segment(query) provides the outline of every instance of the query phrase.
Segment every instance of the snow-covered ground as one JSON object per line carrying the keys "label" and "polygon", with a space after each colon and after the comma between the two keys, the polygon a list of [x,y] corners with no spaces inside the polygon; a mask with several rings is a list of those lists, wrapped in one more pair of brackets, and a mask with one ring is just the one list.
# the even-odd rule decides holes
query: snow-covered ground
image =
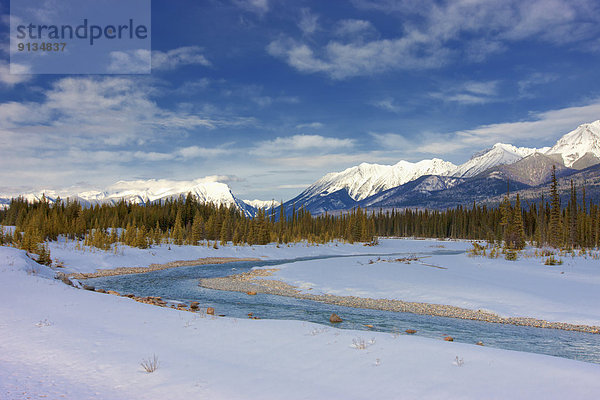
{"label": "snow-covered ground", "polygon": [[[398,257],[366,257],[304,261],[281,265],[280,270],[268,279],[275,279],[289,283],[313,294],[327,293],[328,294],[421,302],[451,305],[476,310],[487,310],[506,317],[532,317],[549,321],[600,326],[600,262],[590,257],[562,256],[563,265],[551,266],[544,265],[544,258],[521,257],[516,261],[507,261],[501,258],[472,257],[464,253],[457,255],[435,255],[423,258],[420,262],[386,262]],[[449,249],[458,247],[457,243],[442,243]],[[410,247],[415,241],[398,241]]]}
{"label": "snow-covered ground", "polygon": [[337,242],[324,245],[318,245],[305,243],[258,246],[219,246],[215,249],[211,246],[184,246],[166,245],[156,246],[149,249],[132,248],[128,246],[118,246],[116,251],[103,251],[93,248],[79,246],[77,250],[77,243],[72,241],[66,243],[62,240],[50,243],[50,248],[52,259],[65,266],[62,272],[93,272],[97,269],[110,269],[120,267],[142,267],[154,263],[165,263],[176,260],[192,260],[205,257],[245,257],[272,259],[291,259],[310,256],[382,254],[389,254],[401,252],[429,251],[437,249],[452,250],[462,251],[471,247],[470,243],[462,241],[411,240],[398,239],[382,240],[379,245],[375,247]]}
{"label": "snow-covered ground", "polygon": [[[295,321],[251,320],[213,317],[138,303],[130,299],[75,289],[51,278],[52,271],[29,260],[23,251],[0,246],[0,398],[9,400],[33,398],[72,399],[363,399],[421,399],[590,398],[600,393],[600,365],[534,354],[516,352],[405,335],[397,336],[384,333],[344,330]],[[426,249],[440,244],[430,241],[398,241],[383,241],[380,248],[346,245],[313,247],[297,246],[278,249],[274,246],[212,249],[181,248],[140,250],[126,249],[119,255],[73,251],[53,244],[52,253],[73,270],[91,270],[114,263],[119,266],[212,256],[250,255],[288,258],[317,253],[351,254]],[[152,374],[144,373],[139,362],[156,354],[160,367]],[[349,283],[354,268],[380,268],[380,264],[350,265],[350,269],[338,278]],[[361,287],[368,291],[373,282],[361,273]],[[442,242],[448,249],[467,245],[457,242]],[[396,267],[429,270],[425,267],[410,264]],[[356,349],[352,343],[363,341],[366,349]],[[297,269],[295,265],[281,271],[288,274]],[[485,259],[473,259],[474,263],[486,263]],[[433,256],[429,261],[434,264],[440,261]]]}

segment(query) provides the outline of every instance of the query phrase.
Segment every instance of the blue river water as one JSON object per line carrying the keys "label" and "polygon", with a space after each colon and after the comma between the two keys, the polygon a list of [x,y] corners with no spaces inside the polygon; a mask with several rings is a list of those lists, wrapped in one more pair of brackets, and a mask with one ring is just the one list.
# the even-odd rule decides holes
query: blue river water
{"label": "blue river water", "polygon": [[[217,314],[246,319],[249,313],[264,319],[296,320],[307,321],[331,326],[328,320],[332,312],[341,316],[344,322],[335,324],[336,328],[372,331],[403,333],[407,328],[417,330],[416,335],[442,340],[448,334],[457,342],[470,343],[483,342],[485,346],[520,351],[544,354],[600,364],[600,335],[577,332],[516,326],[450,318],[419,315],[407,313],[351,308],[286,297],[263,294],[252,296],[243,293],[206,289],[198,286],[199,279],[225,276],[245,272],[256,266],[274,266],[299,260],[333,258],[329,256],[299,258],[291,260],[280,260],[241,262],[175,268],[140,274],[105,277],[89,279],[86,283],[99,288],[142,296],[159,296],[164,299],[186,303],[197,300],[201,307],[214,307]],[[333,256],[341,258],[346,256]]]}

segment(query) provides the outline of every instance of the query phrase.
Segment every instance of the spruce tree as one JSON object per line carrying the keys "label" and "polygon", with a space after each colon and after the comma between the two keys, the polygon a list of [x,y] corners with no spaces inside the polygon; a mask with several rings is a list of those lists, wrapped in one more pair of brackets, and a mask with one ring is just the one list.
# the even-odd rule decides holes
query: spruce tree
{"label": "spruce tree", "polygon": [[550,219],[548,241],[551,246],[557,248],[561,246],[562,242],[561,215],[561,211],[560,198],[558,192],[558,184],[556,176],[556,166],[553,164],[551,183],[551,202]]}
{"label": "spruce tree", "polygon": [[148,248],[148,238],[146,229],[144,225],[142,225],[137,231],[136,233],[135,246],[139,248],[144,249]]}
{"label": "spruce tree", "polygon": [[183,230],[181,218],[181,211],[178,211],[175,220],[173,229],[172,234],[173,243],[177,245],[182,245],[183,243],[184,236],[183,235]]}
{"label": "spruce tree", "polygon": [[193,245],[198,245],[199,241],[204,238],[204,222],[199,210],[197,209],[193,219],[191,236]]}
{"label": "spruce tree", "polygon": [[512,241],[513,239],[512,247],[513,249],[522,250],[525,246],[525,235],[520,198],[519,194],[517,194],[515,206],[513,210],[512,225]]}
{"label": "spruce tree", "polygon": [[45,244],[40,244],[39,243],[37,252],[38,254],[38,258],[37,262],[40,264],[50,266],[52,263],[49,247]]}

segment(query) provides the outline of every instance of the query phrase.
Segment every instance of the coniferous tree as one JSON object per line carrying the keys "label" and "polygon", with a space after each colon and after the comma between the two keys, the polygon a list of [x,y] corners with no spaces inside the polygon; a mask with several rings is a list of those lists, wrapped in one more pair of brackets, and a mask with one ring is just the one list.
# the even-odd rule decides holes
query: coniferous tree
{"label": "coniferous tree", "polygon": [[575,248],[577,237],[577,205],[576,192],[573,181],[571,178],[570,187],[570,199],[568,207],[569,235],[569,246],[571,249]]}
{"label": "coniferous tree", "polygon": [[179,210],[176,215],[173,229],[172,234],[172,239],[174,244],[178,245],[182,245],[184,240],[182,223],[181,216],[181,211]]}
{"label": "coniferous tree", "polygon": [[548,241],[551,246],[557,248],[561,246],[562,242],[561,213],[560,198],[558,194],[558,184],[556,176],[556,168],[553,164],[551,183],[551,204]]}
{"label": "coniferous tree", "polygon": [[512,249],[522,250],[525,246],[525,235],[520,198],[519,194],[517,194],[515,206],[513,210],[512,223],[513,226],[511,230],[512,232]]}
{"label": "coniferous tree", "polygon": [[148,248],[148,238],[146,228],[143,224],[141,227],[137,229],[135,243],[135,247],[137,247],[143,249]]}
{"label": "coniferous tree", "polygon": [[193,219],[191,236],[193,245],[198,245],[199,241],[204,238],[204,222],[199,210],[197,209]]}

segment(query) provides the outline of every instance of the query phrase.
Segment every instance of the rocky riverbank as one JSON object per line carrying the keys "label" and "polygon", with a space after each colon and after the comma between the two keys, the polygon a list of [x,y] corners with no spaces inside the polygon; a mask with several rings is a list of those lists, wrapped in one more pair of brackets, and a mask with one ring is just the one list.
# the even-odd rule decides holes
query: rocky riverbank
{"label": "rocky riverbank", "polygon": [[174,261],[163,264],[152,264],[146,267],[122,267],[111,269],[99,269],[92,273],[73,273],[68,275],[69,278],[78,279],[85,279],[110,276],[144,273],[172,268],[190,266],[213,264],[221,264],[233,262],[248,261],[260,261],[260,259],[256,258],[217,257],[207,257],[194,260],[188,260]]}
{"label": "rocky riverbank", "polygon": [[278,269],[258,269],[243,273],[226,277],[201,279],[199,285],[205,288],[228,291],[244,292],[251,294],[260,293],[291,297],[349,307],[401,312],[407,312],[417,314],[482,321],[486,322],[554,329],[600,334],[600,327],[596,326],[580,325],[547,321],[533,318],[519,317],[504,317],[481,310],[473,310],[447,305],[412,302],[397,300],[363,298],[352,296],[339,296],[327,294],[313,294],[302,292],[295,287],[284,282],[262,278],[272,275]]}

